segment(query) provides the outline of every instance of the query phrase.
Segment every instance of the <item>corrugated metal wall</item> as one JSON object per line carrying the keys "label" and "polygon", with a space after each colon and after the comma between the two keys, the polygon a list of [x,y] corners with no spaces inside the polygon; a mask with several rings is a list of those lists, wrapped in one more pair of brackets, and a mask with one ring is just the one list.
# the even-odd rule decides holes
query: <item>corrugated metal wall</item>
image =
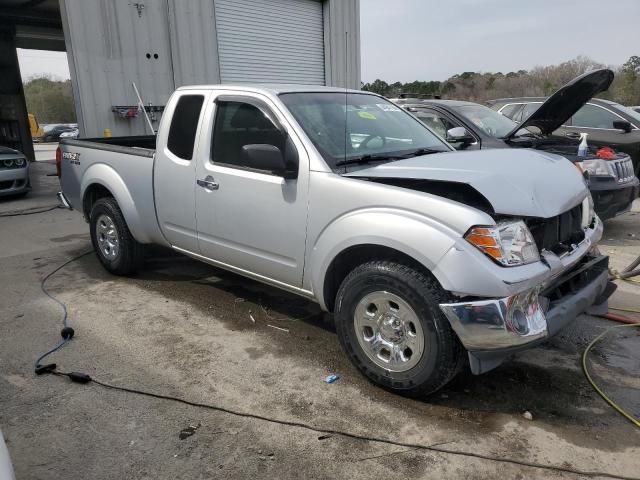
{"label": "corrugated metal wall", "polygon": [[101,136],[104,128],[110,128],[114,135],[131,135],[147,133],[143,118],[121,119],[110,110],[113,105],[129,105],[136,106],[137,102],[132,82],[136,82],[145,103],[164,105],[174,87],[169,31],[167,27],[167,4],[165,0],[146,1],[144,9],[140,14],[127,0],[101,1],[66,0],[60,4],[76,104],[81,111],[79,122],[83,136]]}
{"label": "corrugated metal wall", "polygon": [[[145,103],[164,105],[175,87],[191,84],[221,83],[220,66],[221,58],[236,54],[242,61],[242,53],[225,40],[225,45],[219,49],[220,36],[216,29],[216,6],[213,0],[142,0],[136,3],[125,0],[60,0],[65,38],[79,122],[82,136],[101,136],[105,128],[111,129],[114,135],[135,135],[148,133],[143,118],[122,119],[110,110],[112,105],[136,105],[136,97],[130,82],[136,82]],[[360,88],[359,0],[322,0],[324,48],[324,83],[316,61],[313,74],[305,79],[296,76],[296,70],[292,69],[289,76],[278,78],[268,75],[266,69],[256,68],[243,71],[250,81],[268,82],[281,81],[319,83],[356,88]],[[301,37],[299,43],[289,38],[290,50],[277,51],[283,63],[277,67],[282,71],[286,67],[285,56],[294,56],[297,43],[302,45],[310,39]],[[252,23],[243,24],[247,35],[251,34]],[[259,0],[251,0],[255,4],[263,3]],[[136,5],[144,5],[143,9],[138,9]],[[288,20],[283,15],[283,25]],[[301,0],[302,3],[316,0]]]}
{"label": "corrugated metal wall", "polygon": [[185,85],[216,83],[220,81],[217,37],[215,26],[216,22],[214,4],[213,0],[201,1],[183,0],[181,1],[169,1],[169,24],[173,64],[173,75],[176,88]]}
{"label": "corrugated metal wall", "polygon": [[324,5],[325,60],[326,85],[339,86],[349,88],[360,89],[361,70],[360,59],[360,25],[359,0],[325,0]]}
{"label": "corrugated metal wall", "polygon": [[254,82],[316,84],[325,84],[324,55],[323,7],[320,0],[215,0],[216,17],[221,77],[223,83]]}

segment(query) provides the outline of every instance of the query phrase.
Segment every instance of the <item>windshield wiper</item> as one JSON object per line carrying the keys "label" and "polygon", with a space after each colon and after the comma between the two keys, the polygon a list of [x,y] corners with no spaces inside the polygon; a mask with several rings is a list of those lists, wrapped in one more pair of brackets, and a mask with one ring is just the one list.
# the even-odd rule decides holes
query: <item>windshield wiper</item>
{"label": "windshield wiper", "polygon": [[355,164],[364,164],[376,161],[387,161],[400,160],[433,153],[444,153],[446,150],[433,149],[429,148],[420,148],[413,151],[399,155],[375,154],[367,154],[357,157],[341,160],[336,162],[336,166],[341,166]]}
{"label": "windshield wiper", "polygon": [[400,156],[377,154],[378,155],[366,154],[364,155],[339,161],[334,165],[341,166],[355,164],[364,164],[379,161],[397,160],[398,159],[405,158]]}
{"label": "windshield wiper", "polygon": [[435,153],[443,153],[447,151],[448,150],[444,150],[429,148],[419,148],[415,150],[402,155],[398,158],[410,158],[418,156],[430,154]]}

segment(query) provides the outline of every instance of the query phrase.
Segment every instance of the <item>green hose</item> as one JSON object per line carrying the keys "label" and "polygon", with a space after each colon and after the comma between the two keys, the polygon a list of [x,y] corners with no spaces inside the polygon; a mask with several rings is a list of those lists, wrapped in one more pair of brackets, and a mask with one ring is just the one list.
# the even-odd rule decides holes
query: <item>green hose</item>
{"label": "green hose", "polygon": [[613,329],[631,327],[640,327],[640,321],[639,323],[619,325],[613,326],[608,328],[594,339],[587,347],[582,356],[582,368],[587,379],[596,392],[614,409],[637,427],[640,427],[640,420],[634,417],[606,395],[595,383],[590,374],[587,368],[587,357],[593,346],[602,338]]}

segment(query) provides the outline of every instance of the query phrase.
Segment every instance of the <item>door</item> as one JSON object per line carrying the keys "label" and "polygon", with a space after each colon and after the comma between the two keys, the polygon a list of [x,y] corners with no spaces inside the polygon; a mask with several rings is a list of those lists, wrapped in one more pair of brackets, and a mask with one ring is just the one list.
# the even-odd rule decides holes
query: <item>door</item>
{"label": "door", "polygon": [[590,146],[609,146],[615,149],[634,156],[637,148],[637,137],[635,138],[634,131],[628,133],[623,130],[614,128],[612,122],[619,121],[625,121],[627,120],[608,109],[599,105],[588,103],[579,109],[573,116],[568,124],[563,126],[554,132],[554,136],[567,137],[572,138],[576,140],[580,138],[580,133],[588,133],[587,141]]}
{"label": "door", "polygon": [[434,109],[421,107],[412,113],[426,125],[444,139],[448,137],[447,133],[450,129],[458,127],[465,128],[466,131],[476,139],[473,144],[450,143],[457,149],[477,149],[481,148],[481,144],[476,137],[463,123],[449,115]]}
{"label": "door", "polygon": [[177,92],[172,98],[163,118],[163,124],[159,131],[154,169],[154,196],[159,224],[163,234],[170,244],[197,253],[198,248],[195,210],[196,206],[195,197],[196,161],[197,149],[196,140],[199,136],[199,127],[205,100],[210,94],[206,91],[189,90],[182,92]]}
{"label": "door", "polygon": [[[227,95],[219,94],[210,109],[208,145],[212,147],[198,150],[196,200],[197,228],[201,255],[231,267],[299,288],[302,283],[306,235],[308,184],[308,158],[300,141],[271,101],[257,94],[231,92]],[[247,158],[245,146],[256,145],[276,147],[287,158],[298,158],[298,178],[284,179],[282,173],[259,168]]]}
{"label": "door", "polygon": [[324,59],[323,1],[313,0],[214,0],[221,81],[225,83],[252,82],[311,84],[325,85]]}

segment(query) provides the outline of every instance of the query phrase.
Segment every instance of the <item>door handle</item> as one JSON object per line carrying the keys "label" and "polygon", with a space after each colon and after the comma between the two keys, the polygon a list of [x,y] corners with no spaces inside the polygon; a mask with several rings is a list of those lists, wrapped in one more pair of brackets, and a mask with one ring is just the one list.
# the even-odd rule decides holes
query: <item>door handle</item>
{"label": "door handle", "polygon": [[580,137],[580,133],[574,132],[568,132],[564,135],[567,137],[573,139],[579,139]]}
{"label": "door handle", "polygon": [[215,190],[219,189],[219,184],[215,182],[213,177],[211,176],[207,176],[204,180],[200,179],[196,180],[197,185],[202,187],[208,190]]}

